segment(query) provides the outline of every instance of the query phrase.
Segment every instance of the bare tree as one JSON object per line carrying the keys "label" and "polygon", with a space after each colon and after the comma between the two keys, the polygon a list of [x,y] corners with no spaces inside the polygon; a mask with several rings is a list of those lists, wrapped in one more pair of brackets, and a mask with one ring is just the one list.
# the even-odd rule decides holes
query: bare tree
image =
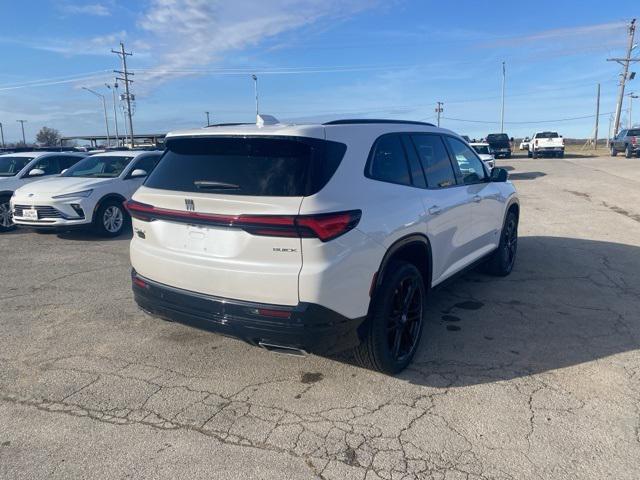
{"label": "bare tree", "polygon": [[40,144],[46,146],[55,146],[59,144],[61,136],[59,131],[55,129],[49,128],[45,126],[37,133],[36,137],[36,141]]}

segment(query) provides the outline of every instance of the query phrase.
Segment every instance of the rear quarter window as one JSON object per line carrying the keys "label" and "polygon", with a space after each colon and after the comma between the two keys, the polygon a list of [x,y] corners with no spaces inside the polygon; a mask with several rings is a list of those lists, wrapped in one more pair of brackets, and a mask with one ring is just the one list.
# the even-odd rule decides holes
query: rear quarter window
{"label": "rear quarter window", "polygon": [[217,136],[204,138],[183,138],[169,139],[166,144],[167,149],[160,162],[146,180],[145,187],[176,191],[232,195],[259,196],[309,196],[323,188],[336,171],[346,151],[345,144],[317,139],[298,137],[234,137]]}

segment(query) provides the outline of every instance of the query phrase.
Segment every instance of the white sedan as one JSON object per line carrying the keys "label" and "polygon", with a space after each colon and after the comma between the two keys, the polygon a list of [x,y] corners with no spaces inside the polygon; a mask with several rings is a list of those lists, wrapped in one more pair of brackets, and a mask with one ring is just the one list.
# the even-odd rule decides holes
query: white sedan
{"label": "white sedan", "polygon": [[70,167],[85,157],[84,153],[33,151],[31,152],[22,152],[0,155],[0,232],[11,230],[14,226],[11,214],[10,199],[16,189],[27,184],[60,174],[65,169]]}
{"label": "white sedan", "polygon": [[114,237],[122,233],[128,219],[122,203],[129,199],[142,183],[147,175],[154,169],[160,158],[162,152],[137,151],[112,151],[91,156],[86,158],[67,170],[60,176],[25,186],[16,190],[11,200],[11,207],[15,224],[21,226],[42,229],[57,229],[62,230],[80,227],[93,227],[101,236]]}
{"label": "white sedan", "polygon": [[474,150],[480,158],[487,166],[491,171],[495,166],[495,158],[488,143],[473,142],[469,144]]}

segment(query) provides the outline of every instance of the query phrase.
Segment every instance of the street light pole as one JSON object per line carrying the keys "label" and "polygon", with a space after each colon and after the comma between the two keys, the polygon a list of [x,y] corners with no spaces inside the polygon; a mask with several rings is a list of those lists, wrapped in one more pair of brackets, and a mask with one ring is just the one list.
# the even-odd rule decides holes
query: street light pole
{"label": "street light pole", "polygon": [[22,133],[23,141],[23,145],[26,146],[26,139],[25,137],[24,122],[25,124],[26,120],[17,120],[17,122],[21,123]]}
{"label": "street light pole", "polygon": [[113,87],[107,83],[105,83],[105,85],[112,93],[113,103],[114,119],[115,125],[116,147],[120,146],[119,145],[119,136],[118,123],[117,116],[116,95],[115,88],[111,88]]}
{"label": "street light pole", "polygon": [[632,103],[634,98],[636,99],[640,97],[633,92],[631,92],[627,95],[629,98],[629,107],[628,126],[629,130],[633,127],[632,118]]}
{"label": "street light pole", "polygon": [[207,124],[206,124],[208,128],[210,125],[210,113],[209,111],[205,111],[206,116],[207,120]]}
{"label": "street light pole", "polygon": [[106,105],[106,101],[104,95],[101,94],[90,89],[86,87],[81,88],[93,94],[101,99],[103,107],[107,138],[107,147],[109,147],[110,143],[110,135],[108,118]]}
{"label": "street light pole", "polygon": [[505,92],[506,76],[506,72],[505,63],[503,60],[502,65],[502,94],[501,117],[501,133],[504,133],[504,124],[505,104]]}
{"label": "street light pole", "polygon": [[5,148],[6,145],[5,144],[3,129],[3,126],[1,122],[0,123],[0,139],[2,143],[2,148]]}
{"label": "street light pole", "polygon": [[256,117],[256,121],[258,121],[259,113],[259,106],[258,85],[258,77],[254,74],[253,73],[252,78],[254,82],[255,98]]}

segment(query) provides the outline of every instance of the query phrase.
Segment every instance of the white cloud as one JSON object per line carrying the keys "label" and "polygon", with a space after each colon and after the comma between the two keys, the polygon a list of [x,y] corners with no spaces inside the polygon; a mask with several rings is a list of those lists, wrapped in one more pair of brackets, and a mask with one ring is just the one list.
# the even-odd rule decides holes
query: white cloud
{"label": "white cloud", "polygon": [[110,16],[111,12],[108,7],[104,5],[99,3],[91,4],[75,4],[63,3],[58,7],[61,11],[67,14],[74,15],[82,15],[105,16]]}
{"label": "white cloud", "polygon": [[156,78],[172,74],[167,71],[208,65],[220,59],[225,54],[258,44],[279,34],[310,26],[318,22],[341,19],[377,5],[378,1],[366,0],[249,0],[238,2],[223,0],[153,0],[139,21],[139,27],[150,35],[151,40],[144,40],[153,46],[160,61],[157,67],[167,73],[155,74]]}

